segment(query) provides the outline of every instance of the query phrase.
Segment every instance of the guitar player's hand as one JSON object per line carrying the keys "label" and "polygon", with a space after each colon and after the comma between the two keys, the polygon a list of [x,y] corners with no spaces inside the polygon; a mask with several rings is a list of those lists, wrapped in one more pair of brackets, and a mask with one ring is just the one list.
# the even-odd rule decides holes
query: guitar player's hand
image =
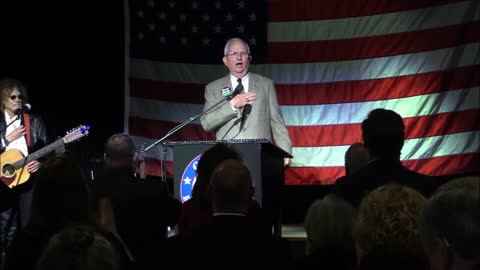
{"label": "guitar player's hand", "polygon": [[33,173],[37,171],[40,167],[40,163],[36,160],[32,160],[34,161],[30,161],[27,165],[27,169],[29,173]]}
{"label": "guitar player's hand", "polygon": [[16,139],[20,138],[26,134],[26,130],[24,126],[22,125],[20,125],[20,126],[14,129],[6,138],[9,142],[15,141]]}

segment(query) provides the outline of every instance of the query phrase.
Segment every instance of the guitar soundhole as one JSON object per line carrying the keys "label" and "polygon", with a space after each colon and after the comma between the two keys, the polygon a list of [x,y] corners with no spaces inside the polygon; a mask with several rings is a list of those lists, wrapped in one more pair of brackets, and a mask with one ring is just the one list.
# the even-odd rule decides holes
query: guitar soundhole
{"label": "guitar soundhole", "polygon": [[14,166],[10,164],[7,164],[2,167],[2,172],[3,176],[10,177],[12,177],[15,173],[16,171]]}

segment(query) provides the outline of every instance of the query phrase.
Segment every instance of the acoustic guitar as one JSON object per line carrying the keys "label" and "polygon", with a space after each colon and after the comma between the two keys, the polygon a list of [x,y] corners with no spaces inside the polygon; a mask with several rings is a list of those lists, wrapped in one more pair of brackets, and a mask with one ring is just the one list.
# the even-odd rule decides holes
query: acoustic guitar
{"label": "acoustic guitar", "polygon": [[30,178],[30,174],[27,169],[27,165],[30,161],[38,159],[58,148],[62,147],[66,144],[73,142],[87,135],[88,135],[89,126],[82,125],[72,130],[67,132],[65,136],[31,154],[26,157],[23,156],[22,152],[16,149],[9,149],[0,155],[0,161],[1,171],[0,178],[3,183],[10,188],[11,188],[24,183]]}

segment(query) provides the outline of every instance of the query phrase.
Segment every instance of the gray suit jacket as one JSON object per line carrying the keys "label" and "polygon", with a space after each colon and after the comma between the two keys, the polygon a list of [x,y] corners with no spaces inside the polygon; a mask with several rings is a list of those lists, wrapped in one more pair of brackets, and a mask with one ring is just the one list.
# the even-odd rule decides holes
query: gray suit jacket
{"label": "gray suit jacket", "polygon": [[[242,124],[242,113],[240,110],[234,111],[228,101],[214,110],[202,116],[201,121],[202,126],[205,131],[215,130],[217,140],[238,139],[257,139],[264,138],[272,141],[272,136],[275,144],[287,152],[291,154],[292,150],[290,138],[278,103],[273,81],[257,74],[249,73],[249,92],[254,92],[257,94],[255,103],[250,107],[245,106],[244,112],[245,116]],[[228,75],[211,83],[206,86],[204,111],[223,99],[221,91],[224,87],[229,87],[233,89],[230,79],[230,73]]]}

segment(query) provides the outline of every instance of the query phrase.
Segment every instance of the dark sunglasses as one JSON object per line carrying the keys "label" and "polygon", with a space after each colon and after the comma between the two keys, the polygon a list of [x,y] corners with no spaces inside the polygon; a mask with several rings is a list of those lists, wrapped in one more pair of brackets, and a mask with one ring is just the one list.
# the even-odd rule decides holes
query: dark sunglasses
{"label": "dark sunglasses", "polygon": [[19,96],[15,95],[11,95],[13,96],[10,96],[10,99],[13,101],[17,99],[18,98],[19,99],[23,99],[23,95],[17,95]]}

